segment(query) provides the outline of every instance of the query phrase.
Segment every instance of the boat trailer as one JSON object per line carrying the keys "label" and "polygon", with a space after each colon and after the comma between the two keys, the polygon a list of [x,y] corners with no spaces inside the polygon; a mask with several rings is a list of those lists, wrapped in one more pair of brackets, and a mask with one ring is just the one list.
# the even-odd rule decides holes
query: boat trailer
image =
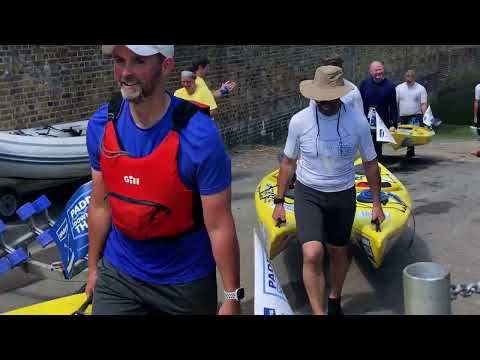
{"label": "boat trailer", "polygon": [[[16,214],[28,227],[28,231],[22,235],[10,241],[6,242],[7,226],[0,218],[0,276],[16,268],[20,268],[27,273],[36,275],[45,278],[68,282],[69,281],[64,274],[62,261],[57,261],[50,263],[46,263],[33,258],[36,254],[55,247],[54,240],[48,230],[56,223],[49,215],[48,209],[51,205],[50,201],[44,194],[32,202],[29,202],[23,205],[16,210]],[[87,278],[87,271],[86,269],[75,276],[78,281],[86,282]]]}

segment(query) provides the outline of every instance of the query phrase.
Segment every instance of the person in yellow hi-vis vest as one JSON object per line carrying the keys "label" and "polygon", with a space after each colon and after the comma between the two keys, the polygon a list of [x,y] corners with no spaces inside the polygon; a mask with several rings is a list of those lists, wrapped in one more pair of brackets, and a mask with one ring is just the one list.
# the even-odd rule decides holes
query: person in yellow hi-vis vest
{"label": "person in yellow hi-vis vest", "polygon": [[181,71],[181,83],[183,87],[175,91],[174,96],[188,101],[192,101],[200,103],[206,105],[210,108],[210,114],[213,115],[218,107],[212,94],[207,87],[198,86],[196,83],[196,76],[193,72],[189,71]]}

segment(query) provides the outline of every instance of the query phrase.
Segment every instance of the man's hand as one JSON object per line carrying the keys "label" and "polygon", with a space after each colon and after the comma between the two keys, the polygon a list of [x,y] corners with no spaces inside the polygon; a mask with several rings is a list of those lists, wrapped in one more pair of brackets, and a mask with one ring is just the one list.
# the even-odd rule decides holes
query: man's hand
{"label": "man's hand", "polygon": [[283,223],[287,222],[286,221],[286,218],[285,209],[283,204],[277,204],[274,209],[272,217],[276,224],[277,223],[280,221]]}
{"label": "man's hand", "polygon": [[232,92],[237,85],[236,82],[230,80],[222,84],[219,90],[219,93],[222,95],[220,96],[225,96]]}
{"label": "man's hand", "polygon": [[381,205],[374,205],[372,211],[372,221],[374,221],[378,220],[380,224],[385,220],[385,216],[382,208]]}
{"label": "man's hand", "polygon": [[389,128],[390,133],[391,132],[395,132],[396,130],[396,128],[392,126],[392,127]]}
{"label": "man's hand", "polygon": [[240,315],[241,313],[240,302],[235,300],[225,300],[221,306],[219,310],[218,315]]}
{"label": "man's hand", "polygon": [[88,276],[87,283],[86,287],[85,292],[87,296],[92,296],[94,291],[97,279],[97,269],[96,269],[92,271],[90,269],[88,272]]}

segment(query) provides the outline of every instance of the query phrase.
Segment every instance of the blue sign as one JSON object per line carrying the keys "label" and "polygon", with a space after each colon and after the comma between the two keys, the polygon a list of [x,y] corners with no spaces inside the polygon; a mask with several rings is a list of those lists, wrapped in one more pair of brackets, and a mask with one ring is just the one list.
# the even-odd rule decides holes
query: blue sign
{"label": "blue sign", "polygon": [[271,308],[264,308],[264,315],[267,316],[272,315],[276,315],[275,309]]}
{"label": "blue sign", "polygon": [[92,187],[92,182],[90,181],[79,188],[67,203],[64,211],[55,224],[49,231],[55,242],[59,250],[63,266],[63,271],[66,279],[71,279],[87,267],[88,253],[88,210]]}

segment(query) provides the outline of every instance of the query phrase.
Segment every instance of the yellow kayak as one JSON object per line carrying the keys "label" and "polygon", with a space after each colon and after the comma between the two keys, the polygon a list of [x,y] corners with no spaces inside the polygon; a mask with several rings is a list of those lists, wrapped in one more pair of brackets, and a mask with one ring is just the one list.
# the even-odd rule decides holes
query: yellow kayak
{"label": "yellow kayak", "polygon": [[[379,164],[381,173],[383,209],[386,217],[385,221],[381,224],[379,233],[375,225],[371,224],[372,203],[366,202],[364,196],[369,188],[360,158],[355,163],[355,183],[357,194],[357,201],[356,214],[350,239],[361,248],[375,268],[379,268],[382,264],[385,256],[399,238],[411,214],[412,201],[405,186],[389,171],[383,165]],[[279,170],[276,170],[262,179],[255,192],[255,204],[261,232],[265,241],[266,250],[271,260],[275,258],[286,246],[291,239],[295,237],[296,229],[294,211],[294,190],[287,191],[285,206],[287,224],[277,228],[272,217],[274,207],[273,200],[277,190],[277,178]]]}
{"label": "yellow kayak", "polygon": [[429,128],[411,125],[406,125],[402,124],[397,127],[396,131],[392,131],[391,134],[397,144],[392,144],[393,149],[396,150],[400,149],[400,148],[414,145],[416,146],[428,144],[432,139],[435,134],[435,132]]}
{"label": "yellow kayak", "polygon": [[84,311],[83,315],[91,315],[92,308],[90,303],[85,310],[81,307],[87,303],[87,297],[85,293],[64,297],[22,308],[1,314],[0,315],[72,315],[80,309]]}

